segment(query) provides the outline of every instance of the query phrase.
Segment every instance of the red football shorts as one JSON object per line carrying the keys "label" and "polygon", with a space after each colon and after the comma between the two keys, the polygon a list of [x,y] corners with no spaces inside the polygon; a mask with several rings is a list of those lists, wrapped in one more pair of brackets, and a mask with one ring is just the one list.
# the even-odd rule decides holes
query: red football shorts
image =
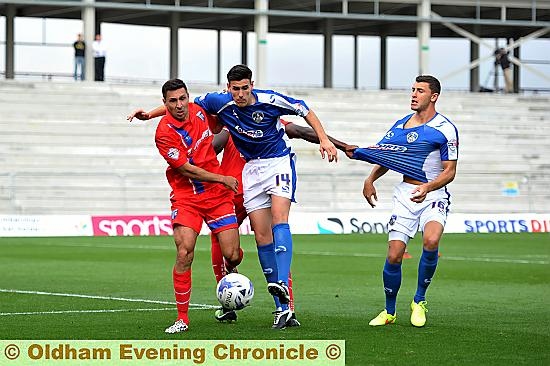
{"label": "red football shorts", "polygon": [[242,193],[238,194],[235,194],[233,200],[236,215],[239,226],[241,224],[247,216],[247,213],[245,208],[244,207],[244,198]]}
{"label": "red football shorts", "polygon": [[204,197],[202,195],[193,197],[193,200],[180,200],[172,202],[172,226],[180,225],[188,227],[194,230],[195,232],[200,233],[204,221],[214,234],[233,228],[238,228],[238,224],[233,202],[233,195],[231,191],[224,189],[220,189],[218,194]]}

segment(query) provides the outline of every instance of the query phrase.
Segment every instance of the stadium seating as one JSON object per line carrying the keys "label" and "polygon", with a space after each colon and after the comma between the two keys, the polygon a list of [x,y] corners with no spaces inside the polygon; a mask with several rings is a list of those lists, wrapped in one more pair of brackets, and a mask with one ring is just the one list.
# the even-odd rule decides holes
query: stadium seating
{"label": "stadium seating", "polygon": [[[165,164],[157,152],[153,140],[156,121],[127,123],[125,116],[136,107],[153,108],[161,102],[160,85],[115,85],[92,83],[68,83],[1,81],[0,89],[0,214],[167,214],[169,189],[164,176]],[[460,133],[460,155],[457,177],[450,187],[454,212],[484,213],[545,212],[550,206],[550,164],[545,162],[550,153],[550,97],[534,95],[500,95],[444,91],[437,108],[456,124]],[[395,120],[408,113],[408,91],[367,91],[278,88],[282,92],[305,99],[320,117],[329,133],[346,142],[363,146],[377,142]],[[321,160],[316,146],[303,141],[293,141],[292,145],[298,156],[299,183],[295,211],[307,212],[371,210],[361,194],[363,181],[371,169],[370,164],[350,160],[341,154],[338,164],[330,164]],[[401,179],[396,173],[389,173],[376,184],[380,201],[377,210],[390,210],[392,186]],[[191,87],[192,97],[219,87],[202,85]],[[298,117],[288,117],[293,121],[304,124]]]}

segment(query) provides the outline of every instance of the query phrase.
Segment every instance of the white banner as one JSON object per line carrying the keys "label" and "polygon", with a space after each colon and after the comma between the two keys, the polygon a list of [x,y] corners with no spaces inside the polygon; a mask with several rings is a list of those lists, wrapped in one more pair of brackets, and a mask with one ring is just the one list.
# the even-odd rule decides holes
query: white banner
{"label": "white banner", "polygon": [[37,237],[60,236],[93,236],[92,222],[90,215],[0,215],[0,237]]}
{"label": "white banner", "polygon": [[[130,236],[171,235],[172,231],[169,217],[164,215],[129,215],[107,216],[72,215],[0,215],[0,237],[23,237],[72,236]],[[361,213],[291,213],[289,223],[293,234],[343,234],[358,233],[362,234],[381,233],[387,233],[387,223],[390,217],[390,213]],[[448,233],[508,233],[531,232],[550,232],[550,213],[543,214],[450,214],[444,231]],[[248,218],[240,227],[241,234],[252,234]],[[204,224],[200,234],[206,235],[210,232]]]}

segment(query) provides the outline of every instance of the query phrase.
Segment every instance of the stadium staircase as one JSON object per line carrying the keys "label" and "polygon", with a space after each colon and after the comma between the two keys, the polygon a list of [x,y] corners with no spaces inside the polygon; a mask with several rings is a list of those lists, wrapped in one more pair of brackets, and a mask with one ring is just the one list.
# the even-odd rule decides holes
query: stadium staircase
{"label": "stadium staircase", "polygon": [[[136,107],[153,108],[161,102],[160,85],[112,85],[100,83],[68,83],[1,81],[0,89],[0,214],[167,214],[169,207],[169,189],[164,176],[165,164],[156,151],[153,138],[157,121],[128,123],[124,117]],[[450,187],[454,212],[482,213],[547,212],[550,205],[550,164],[546,161],[550,154],[550,97],[544,96],[483,94],[443,91],[437,108],[457,125],[460,135],[460,155],[457,177]],[[306,100],[319,116],[330,134],[348,143],[364,146],[377,142],[395,120],[408,113],[409,94],[405,91],[363,91],[278,88],[282,92]],[[337,165],[320,159],[317,146],[301,141],[291,140],[298,157],[298,186],[296,212],[351,211],[371,210],[361,194],[363,181],[372,167],[365,162],[351,161],[341,154]],[[379,201],[378,210],[390,210],[392,187],[401,177],[390,172],[377,183]],[[218,87],[192,86],[192,97]],[[292,121],[304,124],[303,120],[289,116]]]}

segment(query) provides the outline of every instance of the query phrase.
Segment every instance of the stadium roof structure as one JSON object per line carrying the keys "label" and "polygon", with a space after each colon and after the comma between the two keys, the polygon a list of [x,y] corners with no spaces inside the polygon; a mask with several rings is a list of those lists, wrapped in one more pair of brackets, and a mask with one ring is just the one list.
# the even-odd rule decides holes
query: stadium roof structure
{"label": "stadium roof structure", "polygon": [[[10,19],[15,16],[24,17],[83,19],[85,23],[94,22],[93,27],[85,27],[85,41],[92,43],[94,31],[99,31],[99,24],[106,22],[139,25],[166,26],[172,28],[171,37],[177,39],[177,33],[172,29],[187,28],[240,31],[246,33],[254,30],[258,35],[257,56],[261,57],[266,33],[325,34],[325,86],[332,87],[331,60],[331,35],[380,36],[385,50],[385,37],[392,36],[418,37],[420,46],[419,53],[419,72],[427,65],[429,37],[466,37],[472,42],[472,49],[470,69],[475,70],[479,51],[475,46],[483,43],[482,38],[503,38],[515,40],[507,48],[514,51],[513,62],[520,66],[519,47],[524,40],[542,37],[550,37],[550,0],[311,0],[118,0],[1,0],[0,5],[0,14],[7,16],[6,76],[9,77],[8,60],[10,43],[9,34]],[[171,61],[171,77],[177,72],[177,44],[172,38]],[[386,56],[381,54],[381,67],[385,70]],[[381,87],[385,87],[385,72],[381,72]],[[472,80],[471,86],[479,85],[479,80]],[[243,62],[246,62],[246,52],[242,51]],[[256,67],[262,68],[261,58]],[[257,79],[261,77],[261,72],[256,71]],[[247,46],[243,36],[243,50]]]}

